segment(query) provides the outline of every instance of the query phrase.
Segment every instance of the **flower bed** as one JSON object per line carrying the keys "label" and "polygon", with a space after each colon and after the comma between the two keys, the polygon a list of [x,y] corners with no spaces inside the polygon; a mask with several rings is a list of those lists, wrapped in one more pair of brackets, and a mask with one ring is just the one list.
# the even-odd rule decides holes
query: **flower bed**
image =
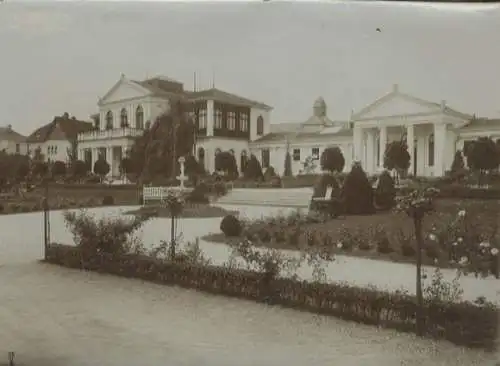
{"label": "flower bed", "polygon": [[[216,266],[190,265],[159,260],[137,255],[99,254],[82,261],[82,254],[79,247],[51,244],[46,253],[47,262],[67,267],[88,270],[151,281],[163,284],[176,285],[222,295],[244,298],[249,300],[262,301],[282,306],[334,316],[349,320],[410,332],[415,331],[415,316],[416,302],[414,297],[400,293],[393,293],[338,284],[311,283],[287,278],[276,278],[271,280],[262,273]],[[424,308],[426,336],[448,340],[456,344],[494,350],[498,331],[498,309],[490,305],[480,306],[468,302],[456,303],[429,301]]]}
{"label": "flower bed", "polygon": [[[183,218],[204,218],[223,217],[227,215],[235,215],[239,213],[236,211],[232,211],[226,210],[222,208],[205,204],[193,204],[187,203],[183,208],[182,213],[179,215]],[[142,207],[136,210],[126,212],[123,214],[130,215],[144,215],[154,217],[170,218],[171,214],[169,209],[165,207],[156,205],[150,206]]]}
{"label": "flower bed", "polygon": [[[500,200],[500,187],[495,187],[483,188],[473,187],[457,184],[439,184],[439,191],[437,197],[441,198],[456,199],[466,199],[489,200]],[[402,187],[398,189],[398,195],[406,195],[414,190],[414,187]]]}
{"label": "flower bed", "polygon": [[[295,213],[287,216],[281,216],[249,221],[242,220],[243,228],[242,235],[234,238],[226,237],[221,233],[208,234],[202,239],[213,242],[222,242],[231,244],[243,240],[250,240],[254,246],[299,250],[312,247],[327,248],[334,253],[401,262],[416,262],[416,248],[413,223],[403,212],[388,212],[362,216],[349,216],[343,219],[327,220],[320,216]],[[424,222],[425,240],[423,250],[424,255],[423,263],[430,266],[447,267],[460,267],[467,271],[488,275],[499,276],[499,264],[500,236],[496,229],[500,218],[498,204],[492,201],[474,201],[436,200],[436,213],[431,214]],[[459,212],[468,212],[465,217],[460,218]],[[484,243],[489,243],[487,252]],[[468,259],[463,264],[463,257]]]}
{"label": "flower bed", "polygon": [[[102,199],[94,197],[90,197],[85,199],[79,199],[79,200],[57,197],[48,201],[50,210],[61,210],[81,208],[89,208],[105,206],[119,205],[122,203],[116,203],[112,196],[104,196]],[[0,215],[4,215],[35,212],[43,211],[43,197],[38,197],[40,198],[27,201],[15,200],[11,200],[0,203]]]}

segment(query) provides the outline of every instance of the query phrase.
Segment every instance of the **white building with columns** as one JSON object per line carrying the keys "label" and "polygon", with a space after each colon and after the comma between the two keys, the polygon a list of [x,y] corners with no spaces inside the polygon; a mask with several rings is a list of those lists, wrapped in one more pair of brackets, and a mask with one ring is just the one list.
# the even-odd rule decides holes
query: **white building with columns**
{"label": "white building with columns", "polygon": [[360,161],[367,174],[377,174],[383,170],[383,160],[386,144],[395,140],[406,139],[411,157],[411,166],[408,173],[417,176],[441,176],[450,168],[456,151],[465,149],[466,145],[479,137],[490,137],[500,143],[500,120],[481,118],[452,109],[444,100],[439,103],[431,102],[402,92],[397,85],[393,85],[392,90],[361,110],[352,112],[348,121],[332,121],[328,119],[326,103],[321,97],[313,104],[313,116],[303,123],[295,124],[271,125],[272,132],[250,143],[250,151],[259,158],[263,167],[272,166],[279,175],[283,174],[286,152],[289,151],[292,157],[292,170],[295,175],[304,172],[303,163],[309,157],[313,156],[317,166],[315,171],[319,171],[319,158],[326,147],[339,146],[346,160],[345,171],[349,171],[353,161]]}
{"label": "white building with columns", "polygon": [[120,78],[115,84],[98,102],[99,113],[93,116],[95,125],[93,130],[78,134],[78,151],[79,159],[94,164],[99,156],[103,156],[110,165],[110,177],[120,177],[120,162],[132,146],[136,137],[141,136],[152,122],[169,108],[169,103],[172,98],[182,96],[193,102],[193,112],[197,112],[197,130],[196,157],[208,172],[213,172],[215,168],[215,155],[221,151],[229,151],[235,154],[239,169],[242,168],[249,156],[249,143],[270,132],[270,113],[273,108],[261,103],[214,88],[198,91],[185,91],[182,83],[166,77],[157,77],[141,81],[131,80],[122,74]]}

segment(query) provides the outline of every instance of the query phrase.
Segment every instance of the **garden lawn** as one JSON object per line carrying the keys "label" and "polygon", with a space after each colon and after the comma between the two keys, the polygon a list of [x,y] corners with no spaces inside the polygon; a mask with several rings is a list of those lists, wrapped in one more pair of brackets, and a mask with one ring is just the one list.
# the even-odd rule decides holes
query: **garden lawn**
{"label": "garden lawn", "polygon": [[[226,238],[223,233],[215,233],[202,237],[205,241],[231,244],[249,238],[255,246],[282,249],[290,249],[294,250],[317,246],[328,249],[336,253],[353,256],[402,262],[415,262],[415,253],[408,253],[406,249],[409,246],[415,249],[414,231],[413,222],[404,212],[382,212],[372,215],[346,216],[324,222],[320,222],[295,215],[263,219],[244,223],[244,230],[241,237]],[[452,240],[449,227],[450,223],[457,218],[460,211],[464,210],[470,223],[468,235],[475,238],[473,245],[477,246],[483,240],[499,243],[500,235],[496,231],[499,221],[500,202],[493,200],[463,200],[441,199],[435,201],[435,212],[424,218],[424,264],[442,267],[453,267],[457,265],[450,262],[449,250],[441,250],[437,255],[435,248],[439,246],[437,241],[441,240],[444,242]],[[380,253],[376,243],[382,237],[387,238],[392,251],[388,253]],[[337,247],[342,242],[342,248]],[[435,257],[439,257],[436,264]],[[434,235],[440,239],[433,238]]]}

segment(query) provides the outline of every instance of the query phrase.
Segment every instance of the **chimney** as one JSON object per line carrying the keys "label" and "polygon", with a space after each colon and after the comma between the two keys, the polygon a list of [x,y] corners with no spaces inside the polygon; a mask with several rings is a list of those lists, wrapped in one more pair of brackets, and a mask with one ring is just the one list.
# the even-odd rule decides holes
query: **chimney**
{"label": "chimney", "polygon": [[10,123],[7,127],[7,129],[10,133],[12,130],[12,126]]}

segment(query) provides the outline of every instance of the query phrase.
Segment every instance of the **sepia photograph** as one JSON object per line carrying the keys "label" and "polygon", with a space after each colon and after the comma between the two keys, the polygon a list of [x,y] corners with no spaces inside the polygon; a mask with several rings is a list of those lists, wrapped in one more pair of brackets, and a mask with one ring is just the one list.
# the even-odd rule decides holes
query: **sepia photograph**
{"label": "sepia photograph", "polygon": [[46,1],[0,0],[0,366],[333,366],[500,366],[500,5],[359,1]]}

